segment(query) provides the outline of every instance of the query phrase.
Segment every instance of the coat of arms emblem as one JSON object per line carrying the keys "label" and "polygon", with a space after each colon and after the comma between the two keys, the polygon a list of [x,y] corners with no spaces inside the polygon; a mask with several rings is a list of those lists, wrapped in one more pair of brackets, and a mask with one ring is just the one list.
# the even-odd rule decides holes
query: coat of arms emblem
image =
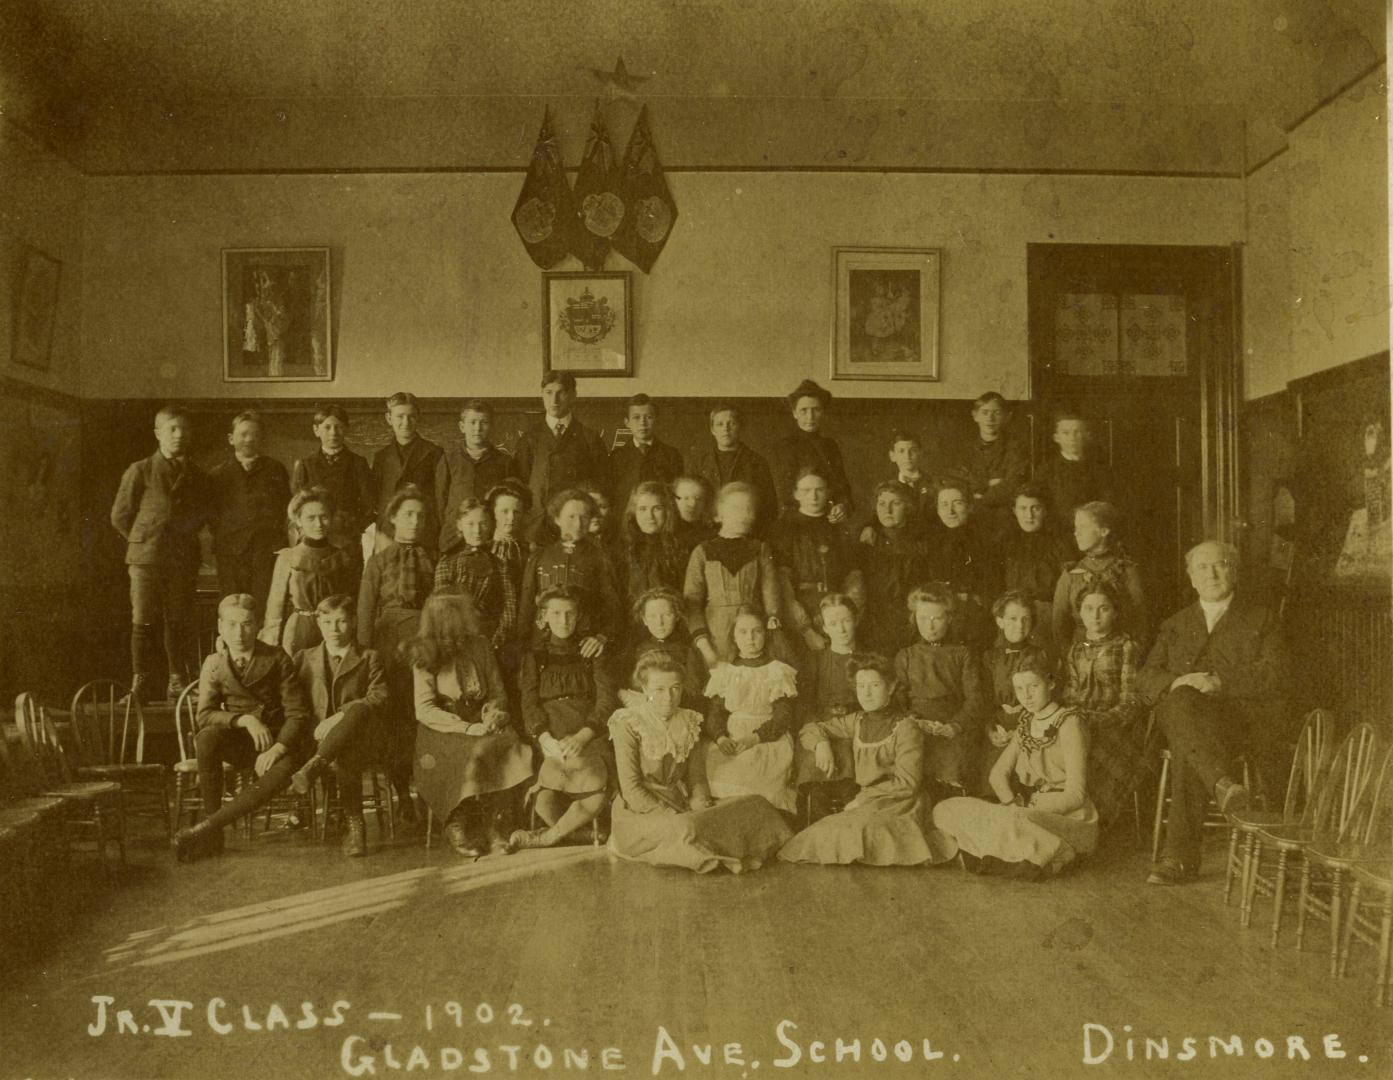
{"label": "coat of arms emblem", "polygon": [[590,345],[601,341],[613,327],[616,314],[605,297],[595,297],[590,288],[586,287],[579,297],[568,297],[558,317],[559,326],[572,340],[581,344]]}

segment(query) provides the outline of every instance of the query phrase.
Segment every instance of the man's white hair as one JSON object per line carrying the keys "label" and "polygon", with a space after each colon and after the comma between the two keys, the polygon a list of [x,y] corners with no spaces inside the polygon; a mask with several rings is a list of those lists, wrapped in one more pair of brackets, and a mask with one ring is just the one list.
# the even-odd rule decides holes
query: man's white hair
{"label": "man's white hair", "polygon": [[1189,549],[1185,554],[1185,565],[1188,572],[1192,567],[1193,562],[1198,552],[1203,548],[1213,546],[1220,551],[1222,559],[1228,562],[1231,568],[1236,570],[1240,563],[1240,556],[1239,549],[1233,544],[1218,540],[1205,540]]}

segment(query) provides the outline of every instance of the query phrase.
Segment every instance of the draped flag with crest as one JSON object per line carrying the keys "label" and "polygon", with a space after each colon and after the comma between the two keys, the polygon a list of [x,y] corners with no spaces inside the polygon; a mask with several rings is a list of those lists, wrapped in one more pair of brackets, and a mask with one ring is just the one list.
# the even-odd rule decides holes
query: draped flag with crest
{"label": "draped flag with crest", "polygon": [[653,143],[645,105],[642,109],[630,137],[621,169],[620,189],[628,212],[613,241],[613,247],[647,274],[665,245],[677,216],[676,206],[667,184]]}
{"label": "draped flag with crest", "polygon": [[611,246],[611,240],[625,218],[625,205],[619,188],[619,173],[616,167],[612,144],[606,129],[598,101],[584,155],[577,175],[573,194],[575,227],[572,236],[571,250],[590,271],[602,269]]}
{"label": "draped flag with crest", "polygon": [[543,269],[551,268],[569,252],[574,214],[573,203],[558,144],[547,109],[522,188],[512,214],[513,223],[532,260]]}

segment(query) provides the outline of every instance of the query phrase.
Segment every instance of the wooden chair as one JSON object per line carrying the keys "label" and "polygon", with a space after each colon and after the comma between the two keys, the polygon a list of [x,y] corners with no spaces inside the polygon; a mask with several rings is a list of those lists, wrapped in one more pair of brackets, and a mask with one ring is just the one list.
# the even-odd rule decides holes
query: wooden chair
{"label": "wooden chair", "polygon": [[[1168,813],[1170,805],[1169,785],[1172,756],[1170,748],[1161,748],[1160,753],[1161,766],[1158,780],[1152,831],[1151,858],[1153,863],[1158,860],[1164,828],[1168,823]],[[1210,798],[1210,807],[1202,824],[1205,829],[1228,829],[1229,823]],[[1254,775],[1246,756],[1240,756],[1237,761],[1241,768],[1242,785],[1253,792]],[[1143,746],[1151,746],[1154,735],[1154,716],[1149,720]]]}
{"label": "wooden chair", "polygon": [[196,821],[201,807],[198,779],[198,769],[194,746],[198,686],[196,682],[182,690],[175,704],[174,720],[179,759],[172,769],[175,787],[171,823],[171,830],[178,830],[187,820],[190,825]]}
{"label": "wooden chair", "polygon": [[22,746],[11,747],[9,732],[0,723],[0,910],[7,915],[0,923],[0,936],[5,952],[28,952],[49,933],[53,917],[61,912],[71,894],[66,886],[70,853],[65,825],[66,812],[64,799],[31,794],[39,785],[34,771],[26,768]]}
{"label": "wooden chair", "polygon": [[[359,779],[360,785],[366,777],[369,787],[364,796],[363,805],[365,813],[372,812],[377,816],[379,834],[395,841],[395,805],[393,801],[393,790],[387,777],[380,767],[374,766],[364,770]],[[337,786],[326,781],[332,780],[332,773],[326,773],[319,781],[322,815],[318,820],[316,835],[321,842],[328,839],[330,815],[342,815],[342,807]]]}
{"label": "wooden chair", "polygon": [[1312,843],[1336,841],[1343,833],[1350,817],[1369,785],[1381,756],[1377,737],[1371,725],[1364,723],[1356,726],[1337,749],[1316,798],[1314,814],[1305,822],[1260,826],[1253,839],[1254,853],[1244,894],[1242,925],[1250,926],[1253,900],[1262,871],[1262,855],[1267,850],[1275,851],[1275,868],[1270,880],[1273,909],[1271,944],[1275,947],[1280,938],[1286,894],[1286,885],[1292,857],[1302,858]]}
{"label": "wooden chair", "polygon": [[84,684],[73,696],[70,713],[72,735],[77,754],[77,776],[81,779],[115,780],[121,784],[127,813],[157,813],[168,829],[172,821],[167,771],[163,764],[144,762],[145,721],[138,695],[129,692],[112,680],[98,679]]}
{"label": "wooden chair", "polygon": [[1343,976],[1346,971],[1352,938],[1371,945],[1377,950],[1375,1003],[1384,1007],[1390,1003],[1390,985],[1393,981],[1393,907],[1393,859],[1376,863],[1358,863],[1353,866],[1353,883],[1349,900],[1349,911],[1341,947],[1338,974]]}
{"label": "wooden chair", "polygon": [[1327,710],[1317,709],[1308,714],[1298,737],[1282,810],[1274,811],[1252,808],[1228,815],[1229,845],[1226,869],[1224,899],[1226,905],[1230,903],[1235,877],[1239,882],[1240,899],[1246,889],[1248,875],[1252,867],[1257,829],[1264,825],[1301,823],[1314,813],[1316,793],[1330,759],[1330,740],[1334,719]]}
{"label": "wooden chair", "polygon": [[25,748],[36,763],[44,788],[37,794],[61,798],[65,805],[65,825],[81,833],[92,832],[98,857],[104,861],[109,835],[115,838],[121,863],[125,864],[125,821],[121,785],[115,781],[99,780],[80,781],[76,779],[65,749],[50,718],[29,692],[22,692],[15,698],[15,721]]}
{"label": "wooden chair", "polygon": [[1305,849],[1298,903],[1296,946],[1302,948],[1308,915],[1328,921],[1331,927],[1330,975],[1338,975],[1344,921],[1342,914],[1346,887],[1350,885],[1354,868],[1363,863],[1377,863],[1393,858],[1393,750],[1384,750],[1374,778],[1364,789],[1339,834],[1333,839],[1316,839]]}

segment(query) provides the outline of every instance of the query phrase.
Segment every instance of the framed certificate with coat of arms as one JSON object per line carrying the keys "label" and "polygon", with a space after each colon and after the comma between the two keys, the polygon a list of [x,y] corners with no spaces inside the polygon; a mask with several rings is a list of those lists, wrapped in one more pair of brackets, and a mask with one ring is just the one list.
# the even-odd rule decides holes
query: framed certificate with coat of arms
{"label": "framed certificate with coat of arms", "polygon": [[935,381],[939,379],[938,339],[940,276],[940,250],[934,249],[864,248],[833,248],[834,303],[831,346],[833,379]]}
{"label": "framed certificate with coat of arms", "polygon": [[556,272],[543,274],[543,308],[548,322],[544,332],[544,372],[567,372],[578,377],[631,377],[634,372],[634,356],[630,272]]}

